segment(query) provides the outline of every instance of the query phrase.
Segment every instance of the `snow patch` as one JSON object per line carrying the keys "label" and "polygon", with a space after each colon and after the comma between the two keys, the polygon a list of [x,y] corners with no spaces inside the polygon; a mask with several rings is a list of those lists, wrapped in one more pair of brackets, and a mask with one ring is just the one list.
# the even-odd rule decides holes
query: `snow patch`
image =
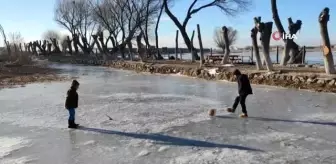
{"label": "snow patch", "polygon": [[137,157],[141,157],[149,155],[151,153],[147,150],[142,150],[137,156]]}
{"label": "snow patch", "polygon": [[163,146],[159,148],[158,151],[158,152],[162,152],[167,150],[171,147],[167,146]]}
{"label": "snow patch", "polygon": [[305,138],[305,136],[288,133],[282,132],[269,132],[271,133],[266,133],[262,134],[258,133],[254,133],[249,135],[242,135],[230,137],[233,139],[248,140],[254,140],[260,142],[265,142],[269,143],[278,141],[291,140],[296,140]]}
{"label": "snow patch", "polygon": [[20,149],[26,147],[29,142],[30,141],[23,139],[25,138],[14,138],[4,137],[0,137],[0,159],[5,157],[11,154],[12,152]]}
{"label": "snow patch", "polygon": [[170,164],[183,164],[210,163],[217,164],[224,163],[237,164],[241,164],[260,163],[257,161],[253,160],[254,154],[255,153],[250,153],[246,151],[241,151],[228,149],[224,149],[219,151],[213,150],[206,150],[199,153],[186,154],[182,156],[180,156],[170,161]]}
{"label": "snow patch", "polygon": [[82,145],[86,146],[89,145],[93,145],[97,144],[97,141],[93,140],[89,140],[91,141],[88,141],[82,144]]}
{"label": "snow patch", "polygon": [[214,69],[210,69],[208,70],[209,74],[214,75],[219,74],[217,72],[218,68],[212,68]]}
{"label": "snow patch", "polygon": [[336,119],[336,113],[318,113],[314,114],[306,115],[302,116],[302,119],[309,120],[320,120],[329,121],[333,121],[333,123]]}
{"label": "snow patch", "polygon": [[0,160],[1,164],[26,164],[33,163],[36,159],[29,157],[25,156],[23,157],[12,159],[10,159]]}

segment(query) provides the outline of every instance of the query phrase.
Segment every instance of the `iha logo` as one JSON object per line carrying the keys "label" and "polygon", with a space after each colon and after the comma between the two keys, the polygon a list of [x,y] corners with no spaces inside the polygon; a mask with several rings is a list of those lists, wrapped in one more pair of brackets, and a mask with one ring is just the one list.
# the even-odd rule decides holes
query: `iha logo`
{"label": "iha logo", "polygon": [[297,36],[294,34],[290,35],[292,34],[288,34],[284,33],[282,35],[279,31],[275,31],[274,33],[273,31],[272,38],[277,41],[282,39],[286,40],[287,39],[297,39]]}

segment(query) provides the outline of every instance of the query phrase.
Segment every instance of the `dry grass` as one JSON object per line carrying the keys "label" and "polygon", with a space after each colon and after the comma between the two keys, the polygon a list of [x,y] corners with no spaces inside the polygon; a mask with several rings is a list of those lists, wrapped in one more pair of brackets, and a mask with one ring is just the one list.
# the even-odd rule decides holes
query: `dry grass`
{"label": "dry grass", "polygon": [[12,55],[4,54],[0,54],[0,89],[2,88],[13,87],[19,85],[24,85],[29,83],[38,82],[45,82],[65,80],[66,78],[62,77],[58,75],[59,70],[45,67],[34,62],[32,55],[26,52],[21,52],[17,53],[13,53]]}
{"label": "dry grass", "polygon": [[14,52],[10,54],[12,55],[7,54],[9,53],[4,53],[0,54],[0,62],[6,63],[4,64],[6,65],[17,65],[15,66],[29,65],[33,64],[32,55],[30,53],[26,52]]}

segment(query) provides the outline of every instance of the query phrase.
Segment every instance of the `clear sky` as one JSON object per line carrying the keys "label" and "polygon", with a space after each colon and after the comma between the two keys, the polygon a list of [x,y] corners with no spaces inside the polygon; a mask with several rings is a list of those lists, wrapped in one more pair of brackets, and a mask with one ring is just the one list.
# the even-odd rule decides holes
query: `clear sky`
{"label": "clear sky", "polygon": [[[12,32],[20,32],[26,41],[36,40],[41,38],[42,33],[49,29],[57,30],[65,34],[66,30],[54,22],[53,18],[54,6],[55,0],[1,0],[0,22],[7,33]],[[192,30],[196,29],[196,24],[200,24],[203,40],[204,47],[215,47],[213,40],[214,29],[224,25],[233,27],[238,30],[239,34],[236,46],[244,46],[251,45],[250,31],[253,26],[253,17],[257,16],[261,16],[263,21],[272,21],[271,7],[270,0],[254,0],[250,10],[240,14],[236,17],[228,17],[215,7],[211,8],[205,9],[193,16],[188,25],[188,31],[191,36]],[[301,19],[303,23],[302,29],[297,36],[298,38],[297,43],[301,45],[321,45],[321,39],[319,31],[318,16],[324,7],[329,7],[330,11],[329,32],[332,44],[336,44],[336,0],[278,0],[278,11],[284,27],[287,32],[287,18],[292,17],[294,21]],[[175,41],[175,35],[177,28],[167,16],[163,14],[162,22],[159,29],[160,39],[160,46],[173,46]],[[187,10],[192,0],[176,0],[173,6],[172,11],[180,20],[184,19]],[[203,4],[211,0],[200,0],[199,6]],[[271,44],[277,44],[281,45],[282,41],[272,41]],[[185,47],[182,39],[180,39],[180,47]],[[275,24],[272,30],[276,31]],[[3,45],[2,38],[0,44]],[[197,42],[195,41],[195,45],[198,46]]]}

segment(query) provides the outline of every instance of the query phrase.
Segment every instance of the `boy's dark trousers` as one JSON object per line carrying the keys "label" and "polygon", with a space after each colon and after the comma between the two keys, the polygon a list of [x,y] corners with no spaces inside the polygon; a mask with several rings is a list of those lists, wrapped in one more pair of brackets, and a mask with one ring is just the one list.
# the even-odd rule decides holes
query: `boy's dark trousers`
{"label": "boy's dark trousers", "polygon": [[75,109],[74,108],[70,108],[69,110],[68,108],[69,113],[68,126],[70,128],[75,128],[79,125],[75,123]]}
{"label": "boy's dark trousers", "polygon": [[242,108],[242,112],[245,114],[247,114],[247,112],[245,102],[248,95],[249,94],[240,94],[240,95],[236,97],[232,108],[234,113],[236,109],[239,103],[240,103],[240,104]]}

